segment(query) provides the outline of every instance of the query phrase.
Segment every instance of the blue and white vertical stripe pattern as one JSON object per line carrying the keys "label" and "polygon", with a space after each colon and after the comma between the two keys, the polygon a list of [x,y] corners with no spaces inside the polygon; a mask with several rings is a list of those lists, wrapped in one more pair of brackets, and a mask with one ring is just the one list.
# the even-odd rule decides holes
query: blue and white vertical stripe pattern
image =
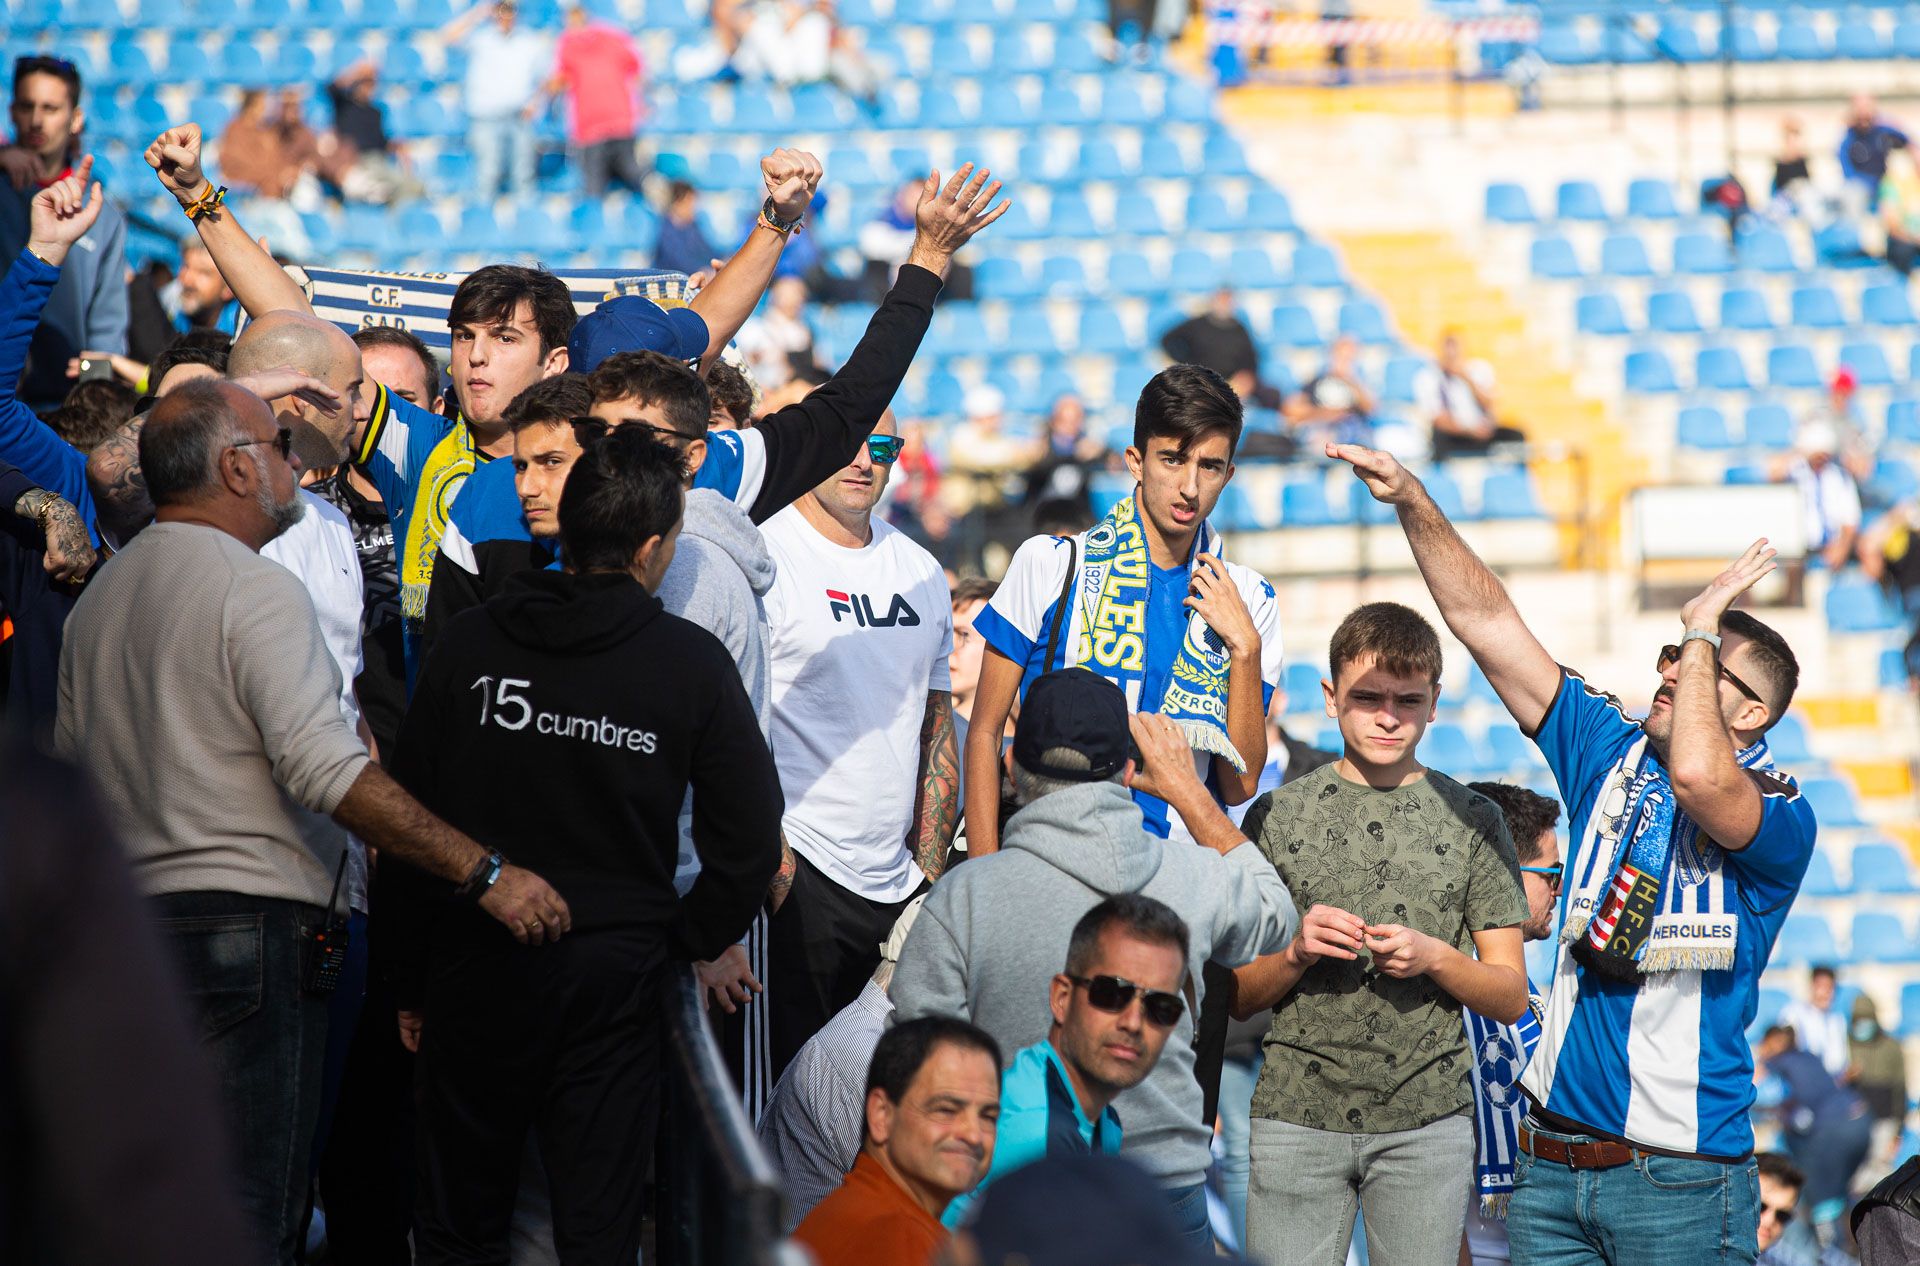
{"label": "blue and white vertical stripe pattern", "polygon": [[1540,1040],[1540,998],[1530,993],[1528,1010],[1511,1026],[1463,1009],[1470,1054],[1477,1124],[1476,1185],[1482,1217],[1503,1219],[1514,1186],[1515,1164],[1518,1151],[1517,1129],[1526,1107],[1519,1086],[1520,1076]]}

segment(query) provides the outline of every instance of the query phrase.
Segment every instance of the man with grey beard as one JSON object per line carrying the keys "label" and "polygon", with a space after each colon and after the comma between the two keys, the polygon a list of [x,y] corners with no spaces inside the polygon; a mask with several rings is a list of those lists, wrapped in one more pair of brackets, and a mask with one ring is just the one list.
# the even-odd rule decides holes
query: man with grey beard
{"label": "man with grey beard", "polygon": [[322,936],[343,932],[334,904],[345,836],[327,848],[305,819],[320,814],[392,855],[452,882],[525,943],[555,939],[571,927],[567,905],[543,880],[489,852],[427,811],[374,765],[340,708],[341,681],[307,593],[296,577],[258,552],[302,517],[292,430],[259,398],[233,382],[199,381],[180,387],[154,406],[140,437],[139,464],[155,508],[154,521],[96,576],[70,616],[60,662],[57,748],[89,771],[178,962],[228,1100],[242,1203],[270,1260],[294,1263],[320,1086],[331,980]]}

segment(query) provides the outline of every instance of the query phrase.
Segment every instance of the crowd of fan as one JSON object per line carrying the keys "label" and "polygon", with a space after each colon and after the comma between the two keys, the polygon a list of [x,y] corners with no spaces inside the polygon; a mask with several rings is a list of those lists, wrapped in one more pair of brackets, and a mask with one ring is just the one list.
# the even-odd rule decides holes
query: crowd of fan
{"label": "crowd of fan", "polygon": [[[954,255],[1006,210],[984,169],[919,181],[883,302],[837,371],[817,365],[796,284],[773,279],[824,173],[808,153],[769,153],[761,218],[683,307],[625,294],[580,317],[566,283],[542,270],[495,264],[459,281],[447,365],[405,329],[335,327],[224,203],[190,123],[156,137],[145,159],[196,231],[179,287],[186,329],[117,387],[92,375],[45,407],[0,391],[0,601],[9,620],[6,717],[64,763],[16,745],[0,770],[0,802],[24,828],[0,865],[8,1034],[9,1242],[83,1261],[300,1261],[321,1214],[334,1261],[634,1261],[641,1247],[654,1145],[671,973],[688,963],[789,1201],[787,1230],[823,1264],[1212,1261],[1217,1240],[1273,1263],[1344,1261],[1357,1211],[1382,1261],[1635,1261],[1751,1258],[1791,1214],[1792,1166],[1753,1155],[1750,1021],[1760,972],[1814,848],[1813,816],[1763,741],[1799,679],[1786,641],[1733,603],[1774,565],[1760,541],[1686,606],[1643,722],[1552,659],[1416,478],[1349,424],[1369,411],[1346,347],[1287,412],[1397,515],[1442,616],[1542,751],[1569,803],[1563,862],[1554,800],[1514,786],[1459,783],[1415,757],[1441,690],[1440,636],[1407,606],[1367,603],[1335,630],[1322,689],[1344,750],[1319,752],[1281,730],[1282,603],[1209,523],[1243,439],[1247,367],[1207,367],[1231,303],[1168,335],[1178,360],[1143,389],[1121,462],[1135,490],[1094,522],[1087,471],[1108,461],[1076,400],[1059,401],[1037,444],[1004,430],[1004,403],[980,392],[942,470],[888,410],[925,336]],[[0,383],[20,382],[51,328],[119,286],[94,260],[115,222],[84,155],[68,79],[30,65],[15,93],[20,145],[36,158],[0,288]],[[1845,1252],[1836,1162],[1864,1116],[1802,1066],[1784,1029],[1760,1053],[1787,1084],[1788,1139],[1819,1185],[1817,1248]],[[1020,500],[1054,519],[1019,545],[1000,583],[954,579],[921,540]],[[1432,394],[1463,444],[1508,440],[1454,347]],[[1891,1187],[1854,1207],[1858,1243],[1905,1260],[1915,1224]],[[1566,921],[1550,991],[1531,992],[1522,950]]]}

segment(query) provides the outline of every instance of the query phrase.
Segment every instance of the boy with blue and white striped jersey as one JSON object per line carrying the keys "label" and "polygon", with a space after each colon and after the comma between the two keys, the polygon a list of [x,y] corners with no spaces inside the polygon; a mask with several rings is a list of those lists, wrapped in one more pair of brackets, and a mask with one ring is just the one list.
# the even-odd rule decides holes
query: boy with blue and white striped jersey
{"label": "boy with blue and white striped jersey", "polygon": [[1536,740],[1559,784],[1572,826],[1561,903],[1565,923],[1540,1043],[1521,1083],[1529,1103],[1508,1226],[1515,1259],[1684,1264],[1754,1261],[1758,1192],[1748,1111],[1754,1099],[1752,1055],[1743,1034],[1755,1015],[1760,976],[1813,853],[1816,823],[1792,779],[1772,768],[1763,734],[1788,707],[1798,683],[1798,663],[1777,631],[1730,605],[1774,567],[1774,552],[1759,540],[1682,609],[1683,636],[1658,654],[1659,684],[1643,720],[1554,661],[1527,627],[1502,585],[1464,542],[1419,482],[1387,454],[1350,445],[1328,447],[1328,455],[1349,462],[1377,500],[1393,505],[1442,617],[1479,663],[1517,723]]}

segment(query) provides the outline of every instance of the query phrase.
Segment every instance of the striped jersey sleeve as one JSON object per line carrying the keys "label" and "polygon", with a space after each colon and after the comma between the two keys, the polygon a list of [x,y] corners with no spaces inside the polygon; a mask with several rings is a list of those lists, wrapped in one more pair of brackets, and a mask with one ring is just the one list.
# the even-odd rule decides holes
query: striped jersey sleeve
{"label": "striped jersey sleeve", "polygon": [[766,475],[767,463],[765,440],[755,429],[742,431],[707,431],[707,449],[705,459],[693,482],[693,487],[713,489],[737,504],[750,507],[758,496]]}
{"label": "striped jersey sleeve", "polygon": [[[1016,552],[995,595],[975,617],[974,628],[991,648],[1025,668],[1029,677],[1052,666],[1032,664],[1036,651],[1044,648],[1061,593],[1071,543],[1065,538],[1041,535],[1028,539]],[[1062,641],[1067,632],[1063,621]]]}

